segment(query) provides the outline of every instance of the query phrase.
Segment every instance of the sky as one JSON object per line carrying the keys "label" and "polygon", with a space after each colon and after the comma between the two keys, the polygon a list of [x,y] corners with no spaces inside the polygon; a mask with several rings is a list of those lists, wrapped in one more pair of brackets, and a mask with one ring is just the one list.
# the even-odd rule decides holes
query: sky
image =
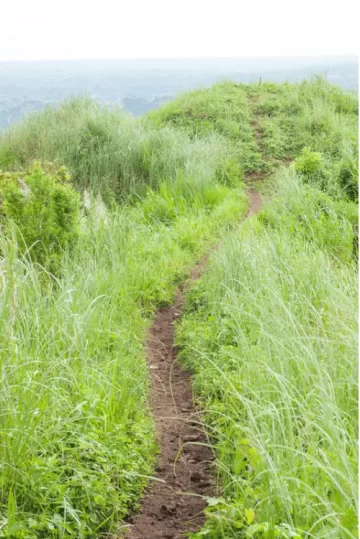
{"label": "sky", "polygon": [[359,54],[358,40],[360,15],[356,0],[239,0],[126,0],[7,0],[3,0],[0,12],[0,61],[17,60],[57,60],[76,59],[239,57],[340,55]]}

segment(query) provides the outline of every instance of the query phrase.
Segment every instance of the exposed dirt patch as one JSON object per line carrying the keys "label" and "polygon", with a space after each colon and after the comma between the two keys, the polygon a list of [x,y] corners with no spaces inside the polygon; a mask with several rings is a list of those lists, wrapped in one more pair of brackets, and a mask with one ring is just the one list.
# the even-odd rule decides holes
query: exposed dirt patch
{"label": "exposed dirt patch", "polygon": [[259,192],[253,189],[249,188],[248,191],[248,195],[250,200],[249,202],[249,206],[246,214],[246,218],[256,214],[261,210],[262,206],[262,198]]}
{"label": "exposed dirt patch", "polygon": [[[201,410],[194,405],[191,382],[191,374],[177,362],[177,353],[174,343],[174,324],[181,315],[184,302],[184,292],[182,286],[177,291],[173,304],[159,309],[149,333],[147,344],[147,354],[152,388],[150,400],[150,404],[156,424],[160,454],[156,471],[158,480],[151,485],[145,495],[140,513],[128,520],[130,527],[126,535],[126,539],[180,539],[186,533],[199,530],[204,522],[203,510],[206,506],[206,497],[216,495],[216,486],[212,471],[213,456],[204,430],[201,423]],[[261,196],[255,191],[249,190],[250,203],[247,216],[257,213],[261,207]],[[188,277],[191,282],[201,277],[209,255],[206,255],[193,269]]]}
{"label": "exposed dirt patch", "polygon": [[255,139],[260,145],[263,134],[263,130],[260,125],[259,121],[256,119],[251,122],[251,123],[255,137]]}
{"label": "exposed dirt patch", "polygon": [[263,181],[264,179],[264,173],[262,172],[248,172],[247,174],[246,172],[246,177],[244,179],[244,183],[249,184],[253,183],[254,182]]}

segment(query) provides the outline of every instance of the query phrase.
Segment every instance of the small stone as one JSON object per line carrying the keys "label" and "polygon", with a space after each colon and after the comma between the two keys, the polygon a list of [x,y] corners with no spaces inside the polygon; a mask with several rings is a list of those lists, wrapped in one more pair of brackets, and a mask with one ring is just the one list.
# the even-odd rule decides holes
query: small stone
{"label": "small stone", "polygon": [[201,434],[191,434],[184,436],[184,441],[186,442],[190,442],[201,441],[203,438]]}

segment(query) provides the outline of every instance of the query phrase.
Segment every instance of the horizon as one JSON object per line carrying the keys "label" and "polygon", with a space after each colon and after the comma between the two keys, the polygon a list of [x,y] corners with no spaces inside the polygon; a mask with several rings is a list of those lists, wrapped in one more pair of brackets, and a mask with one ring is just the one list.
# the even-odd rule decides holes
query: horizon
{"label": "horizon", "polygon": [[157,108],[181,93],[198,88],[209,87],[213,84],[226,80],[241,83],[247,83],[261,80],[272,82],[296,82],[319,75],[347,90],[356,90],[358,86],[358,57],[348,55],[317,55],[315,56],[304,56],[197,58],[144,58],[45,60],[29,61],[0,61],[0,129],[13,123],[29,113],[40,110],[49,105],[55,106],[64,99],[74,96],[87,95],[103,104],[119,105],[134,115],[140,115]]}

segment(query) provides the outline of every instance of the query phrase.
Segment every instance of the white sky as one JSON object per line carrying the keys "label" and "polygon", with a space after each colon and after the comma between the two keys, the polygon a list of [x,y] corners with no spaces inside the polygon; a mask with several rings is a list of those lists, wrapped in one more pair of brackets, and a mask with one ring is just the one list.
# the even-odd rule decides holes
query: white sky
{"label": "white sky", "polygon": [[129,0],[1,0],[0,15],[0,60],[21,60],[99,58],[223,57],[318,55],[333,54],[357,54],[360,16],[356,0]]}

